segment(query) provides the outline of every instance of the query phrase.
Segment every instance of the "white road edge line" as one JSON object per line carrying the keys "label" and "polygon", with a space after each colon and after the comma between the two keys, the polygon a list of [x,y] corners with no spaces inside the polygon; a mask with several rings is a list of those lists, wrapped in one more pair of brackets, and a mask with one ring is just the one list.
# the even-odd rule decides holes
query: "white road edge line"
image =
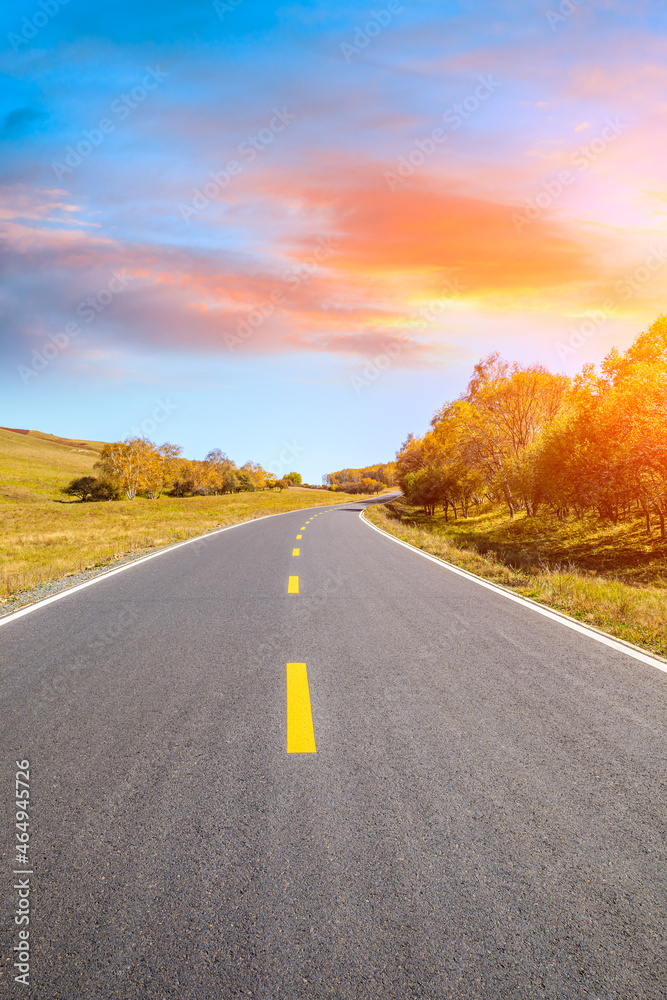
{"label": "white road edge line", "polygon": [[667,674],[667,662],[659,659],[631,644],[614,638],[592,627],[578,622],[563,613],[552,610],[532,600],[513,593],[499,586],[445,561],[399,539],[363,518],[363,509],[359,516],[362,522],[385,537],[440,566],[485,588],[493,591],[514,602],[525,606],[533,611],[561,624],[615,650],[653,667]]}
{"label": "white road edge line", "polygon": [[287,511],[251,519],[203,534],[163,548],[156,552],[129,562],[118,568],[111,570],[83,583],[64,590],[52,596],[36,602],[0,618],[0,627],[28,614],[109,578],[171,551],[229,530],[253,523],[257,521],[288,514],[302,514],[305,509],[296,509],[292,511]]}

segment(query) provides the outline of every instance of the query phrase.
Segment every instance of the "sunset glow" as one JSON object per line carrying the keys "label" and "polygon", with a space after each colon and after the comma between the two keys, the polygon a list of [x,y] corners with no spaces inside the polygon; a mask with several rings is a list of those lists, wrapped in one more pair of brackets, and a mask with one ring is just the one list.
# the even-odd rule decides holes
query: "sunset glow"
{"label": "sunset glow", "polygon": [[[299,439],[307,480],[345,463],[389,460],[406,425],[423,434],[433,411],[462,390],[472,363],[491,350],[572,374],[617,346],[622,350],[665,309],[666,275],[664,137],[667,75],[664,10],[659,4],[583,3],[565,15],[557,5],[415,2],[385,5],[375,17],[361,5],[310,3],[281,6],[247,1],[141,7],[120,4],[105,12],[66,4],[38,28],[30,6],[5,12],[2,205],[3,269],[3,423],[114,441],[168,396],[176,409],[157,435],[180,441],[193,456],[218,445],[237,458],[269,461],[284,440]],[[381,357],[383,372],[360,393],[353,378]]]}

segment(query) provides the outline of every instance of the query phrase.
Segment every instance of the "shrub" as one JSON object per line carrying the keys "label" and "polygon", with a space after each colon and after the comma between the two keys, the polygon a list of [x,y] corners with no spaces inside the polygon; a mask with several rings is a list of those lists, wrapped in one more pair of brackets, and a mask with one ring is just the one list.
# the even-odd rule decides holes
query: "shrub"
{"label": "shrub", "polygon": [[92,502],[118,500],[120,495],[118,486],[110,480],[102,478],[97,478],[90,476],[84,476],[72,481],[62,489],[62,494],[78,497],[81,502]]}

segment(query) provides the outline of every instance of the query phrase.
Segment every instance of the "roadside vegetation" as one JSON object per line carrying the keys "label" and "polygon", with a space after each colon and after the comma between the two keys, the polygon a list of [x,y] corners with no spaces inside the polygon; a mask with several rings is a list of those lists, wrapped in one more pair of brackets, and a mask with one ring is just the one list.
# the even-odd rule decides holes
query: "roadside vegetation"
{"label": "roadside vegetation", "polygon": [[357,469],[348,468],[324,475],[323,480],[329,489],[342,491],[354,494],[377,494],[391,487],[395,481],[396,471],[396,461]]}
{"label": "roadside vegetation", "polygon": [[[171,544],[222,527],[268,514],[354,499],[346,494],[295,486],[248,490],[218,494],[212,493],[184,496],[168,496],[163,488],[162,495],[151,500],[138,489],[135,498],[95,503],[67,493],[73,482],[84,479],[100,482],[100,464],[105,447],[103,442],[74,441],[32,431],[23,433],[0,428],[0,603],[33,587],[88,569],[112,564],[122,557],[156,546]],[[108,480],[120,496],[124,494],[112,476]]]}
{"label": "roadside vegetation", "polygon": [[612,349],[598,369],[588,364],[574,380],[538,365],[509,364],[496,353],[477,363],[466,391],[456,400],[446,403],[433,417],[430,430],[420,439],[410,434],[397,453],[394,480],[405,496],[386,510],[370,509],[368,518],[397,536],[446,560],[657,653],[667,657],[667,318],[663,315],[622,354]]}
{"label": "roadside vegetation", "polygon": [[466,520],[446,521],[442,512],[430,516],[400,501],[383,506],[369,506],[364,516],[379,527],[401,539],[444,560],[663,657],[667,658],[667,555],[658,543],[646,544],[641,518],[634,523],[603,527],[588,517],[580,523],[556,524],[546,518],[530,518],[521,514],[508,524],[499,509],[488,503]]}

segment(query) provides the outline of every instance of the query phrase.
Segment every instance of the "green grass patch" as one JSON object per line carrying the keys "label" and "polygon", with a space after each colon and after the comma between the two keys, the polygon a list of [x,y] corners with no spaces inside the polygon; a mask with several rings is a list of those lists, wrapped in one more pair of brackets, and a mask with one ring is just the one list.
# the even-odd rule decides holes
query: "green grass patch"
{"label": "green grass patch", "polygon": [[554,519],[518,517],[509,522],[507,514],[487,504],[471,518],[446,522],[442,513],[430,518],[400,503],[369,507],[365,516],[374,524],[409,543],[473,573],[659,655],[667,658],[667,546],[656,538],[649,538],[640,519],[606,527],[593,518],[560,522]]}

